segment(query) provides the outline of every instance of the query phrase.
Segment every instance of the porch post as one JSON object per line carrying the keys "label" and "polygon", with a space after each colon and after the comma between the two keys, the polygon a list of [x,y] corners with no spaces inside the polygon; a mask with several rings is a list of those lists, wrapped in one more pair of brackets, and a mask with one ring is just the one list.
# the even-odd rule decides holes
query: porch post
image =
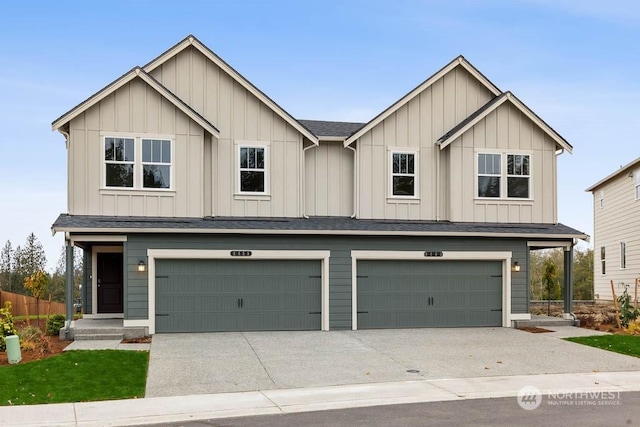
{"label": "porch post", "polygon": [[564,317],[570,319],[574,318],[570,314],[573,310],[573,287],[573,241],[572,244],[564,248],[564,286],[563,290],[564,308]]}
{"label": "porch post", "polygon": [[66,299],[65,297],[66,307],[65,336],[68,340],[70,337],[70,324],[73,319],[73,308],[74,300],[73,302],[74,269],[74,251],[71,242],[67,239],[66,244]]}

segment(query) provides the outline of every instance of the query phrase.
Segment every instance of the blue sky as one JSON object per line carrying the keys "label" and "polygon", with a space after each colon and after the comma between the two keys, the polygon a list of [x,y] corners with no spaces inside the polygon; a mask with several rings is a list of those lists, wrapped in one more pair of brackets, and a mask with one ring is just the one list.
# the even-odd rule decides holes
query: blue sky
{"label": "blue sky", "polygon": [[94,2],[61,0],[54,2],[4,2],[0,16],[0,214],[0,243],[22,244],[33,230],[45,247],[51,266],[56,262],[64,237],[51,237],[50,226],[59,213],[66,211],[66,155],[63,136],[51,132],[50,122],[133,67],[143,65],[186,36],[192,33],[297,118],[354,121],[367,121],[461,53],[502,90],[510,90],[575,146],[573,155],[563,154],[559,160],[559,221],[592,235],[593,226],[591,197],[584,189],[640,155],[640,140],[635,126],[640,109],[640,3],[635,1],[550,0],[494,1],[223,1],[122,1]]}

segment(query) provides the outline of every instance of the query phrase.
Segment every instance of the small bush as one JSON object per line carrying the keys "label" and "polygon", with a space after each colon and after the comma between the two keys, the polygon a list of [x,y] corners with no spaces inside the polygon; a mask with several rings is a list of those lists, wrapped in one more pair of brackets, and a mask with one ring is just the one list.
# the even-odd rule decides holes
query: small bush
{"label": "small bush", "polygon": [[629,323],[628,327],[626,328],[626,332],[632,335],[640,335],[640,319],[637,319]]}
{"label": "small bush", "polygon": [[635,321],[640,315],[640,310],[635,308],[632,302],[631,297],[628,293],[628,285],[626,285],[622,294],[623,295],[618,296],[617,299],[620,311],[620,316],[621,324],[623,328],[627,328],[631,322]]}
{"label": "small bush", "polygon": [[55,314],[50,317],[47,322],[46,327],[46,334],[50,336],[54,336],[59,334],[60,329],[64,328],[65,320],[65,316],[60,314]]}
{"label": "small bush", "polygon": [[34,326],[27,326],[18,332],[21,341],[27,342],[28,341],[34,342],[36,343],[40,341],[42,336],[42,331],[38,327]]}
{"label": "small bush", "polygon": [[13,335],[17,335],[17,331],[15,327],[12,314],[12,310],[11,303],[7,301],[4,308],[0,308],[0,351],[6,351],[6,346],[5,337]]}

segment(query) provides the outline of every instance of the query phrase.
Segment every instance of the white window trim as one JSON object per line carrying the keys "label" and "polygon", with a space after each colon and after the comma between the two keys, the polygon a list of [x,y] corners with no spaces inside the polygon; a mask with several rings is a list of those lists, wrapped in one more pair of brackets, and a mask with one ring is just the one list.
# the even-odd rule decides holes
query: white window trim
{"label": "white window trim", "polygon": [[423,262],[438,261],[463,260],[502,261],[502,327],[511,327],[511,321],[529,317],[529,315],[511,314],[511,268],[512,252],[508,251],[485,252],[481,251],[476,252],[472,251],[444,251],[442,257],[424,257],[424,251],[377,251],[356,250],[351,251],[352,267],[351,265],[352,278],[352,330],[357,330],[358,327],[357,316],[358,307],[357,302],[357,265],[359,260],[410,260]]}
{"label": "white window trim", "polygon": [[236,259],[240,262],[255,260],[321,260],[321,331],[329,331],[329,265],[330,251],[317,250],[251,250],[252,254],[250,257],[235,257],[230,254],[236,249],[226,250],[156,249],[147,249],[148,264],[148,319],[140,321],[137,326],[148,326],[150,334],[155,334],[155,315],[156,285],[155,281],[156,261],[160,259]]}
{"label": "white window trim", "polygon": [[[525,202],[530,202],[534,201],[534,184],[533,186],[534,157],[532,151],[518,150],[479,149],[475,151],[474,162],[474,199],[484,201],[494,201]],[[500,180],[500,197],[478,197],[478,158],[480,154],[500,154],[501,169]],[[507,181],[509,177],[521,177],[521,175],[507,175],[507,155],[529,155],[529,197],[525,198],[507,197],[508,189],[508,183]],[[490,174],[483,174],[483,176],[498,176]]]}
{"label": "white window trim", "polygon": [[[174,179],[175,161],[174,163],[175,150],[174,139],[163,137],[149,137],[145,136],[143,137],[139,137],[139,147],[140,153],[139,160],[140,158],[139,177],[140,187],[136,190],[153,191],[174,191]],[[168,140],[170,144],[170,151],[171,159],[170,163],[146,162],[143,161],[142,152],[143,150],[142,145],[142,140],[161,140],[165,141]],[[144,175],[143,173],[145,165],[158,165],[165,166],[169,165],[170,169],[170,186],[167,188],[162,188],[144,187]]]}
{"label": "white window trim", "polygon": [[[137,149],[136,138],[132,136],[119,136],[107,135],[102,137],[102,148],[101,152],[102,166],[102,184],[104,188],[114,190],[132,190],[136,188],[136,159],[138,158]],[[128,139],[133,140],[133,147],[134,161],[125,161],[109,160],[105,159],[106,147],[106,138],[121,139]],[[121,187],[115,186],[113,187],[107,186],[106,179],[107,172],[106,172],[108,164],[125,165],[133,165],[133,182],[131,187]]]}
{"label": "white window trim", "polygon": [[625,268],[626,270],[626,242],[620,242],[620,269],[624,270]]}
{"label": "white window trim", "polygon": [[[419,149],[410,149],[395,147],[388,147],[388,172],[387,176],[388,188],[388,199],[397,200],[419,200],[420,198],[419,182],[420,162],[420,153]],[[394,195],[393,192],[393,179],[394,175],[393,170],[393,154],[410,154],[414,155],[414,174],[394,174],[400,176],[414,176],[414,196]]]}
{"label": "white window trim", "polygon": [[[236,185],[235,198],[247,196],[250,198],[254,196],[259,199],[265,196],[270,196],[270,172],[271,168],[270,161],[270,155],[269,151],[270,145],[265,141],[249,141],[244,140],[240,141],[236,141],[235,171],[236,181]],[[253,192],[241,191],[241,175],[240,158],[241,160],[240,152],[242,148],[260,148],[264,149],[264,192]]]}
{"label": "white window trim", "polygon": [[604,190],[600,190],[599,193],[599,202],[600,208],[604,208]]}
{"label": "white window trim", "polygon": [[[175,155],[175,135],[146,134],[142,134],[118,132],[105,132],[100,134],[101,142],[101,147],[100,156],[101,162],[100,177],[101,181],[100,190],[105,191],[112,191],[118,193],[133,192],[137,193],[146,192],[175,192]],[[107,161],[105,160],[106,138],[126,138],[134,140],[134,156],[133,187],[111,187],[106,185],[106,167]],[[143,187],[143,164],[154,164],[152,163],[142,163],[142,139],[170,140],[171,149],[170,178],[170,188],[151,188]],[[165,162],[161,165],[167,165]]]}
{"label": "white window trim", "polygon": [[635,198],[636,200],[640,200],[640,169],[633,171],[633,173],[635,184],[634,188],[635,190]]}
{"label": "white window trim", "polygon": [[[606,258],[606,254],[607,250],[606,251],[606,246],[601,246],[600,249],[600,257],[599,255],[600,263],[600,275],[602,276],[606,276],[606,272],[607,268],[606,264],[607,264]],[[603,248],[604,250],[604,258],[603,255]],[[602,267],[604,264],[604,270]]]}

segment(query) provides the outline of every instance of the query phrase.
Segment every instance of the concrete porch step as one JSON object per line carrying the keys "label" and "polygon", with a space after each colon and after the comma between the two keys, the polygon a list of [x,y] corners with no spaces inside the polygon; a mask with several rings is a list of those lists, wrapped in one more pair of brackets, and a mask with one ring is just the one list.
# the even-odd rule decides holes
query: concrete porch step
{"label": "concrete porch step", "polygon": [[514,328],[529,327],[538,327],[545,328],[543,327],[562,326],[579,326],[579,319],[575,323],[572,319],[552,318],[545,319],[518,320],[514,321]]}
{"label": "concrete porch step", "polygon": [[73,331],[77,334],[81,334],[85,335],[96,334],[98,335],[103,334],[124,334],[124,327],[109,327],[103,328],[91,327],[87,328],[83,327],[72,327]]}
{"label": "concrete porch step", "polygon": [[103,340],[116,340],[120,341],[124,338],[123,333],[87,333],[76,331],[74,335],[74,340],[78,341]]}

